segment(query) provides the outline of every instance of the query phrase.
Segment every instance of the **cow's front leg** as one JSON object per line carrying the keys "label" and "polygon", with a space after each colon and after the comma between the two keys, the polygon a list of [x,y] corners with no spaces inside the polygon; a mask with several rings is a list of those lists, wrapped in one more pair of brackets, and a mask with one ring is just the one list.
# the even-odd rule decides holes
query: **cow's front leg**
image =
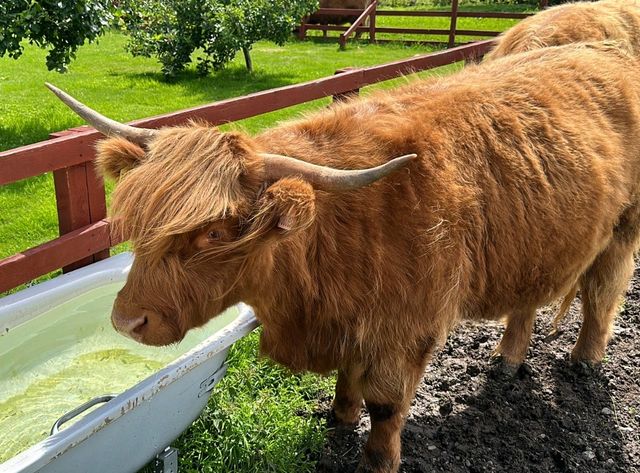
{"label": "cow's front leg", "polygon": [[341,426],[350,427],[354,426],[358,423],[360,415],[363,400],[362,391],[360,383],[362,375],[362,371],[359,367],[354,365],[339,369],[337,379],[335,395],[333,403],[333,416],[337,424]]}
{"label": "cow's front leg", "polygon": [[425,367],[434,347],[434,342],[430,339],[414,350],[410,350],[402,361],[390,365],[388,360],[383,360],[379,364],[371,366],[366,372],[363,379],[363,392],[366,405],[371,421],[371,430],[363,451],[363,455],[356,473],[394,473],[398,471],[401,459],[401,432],[404,425],[405,419],[418,384],[422,377]]}
{"label": "cow's front leg", "polygon": [[404,417],[408,408],[405,407],[405,402],[396,402],[389,400],[383,401],[365,401],[371,420],[371,431],[365,445],[362,458],[357,469],[357,473],[394,473],[398,471],[401,459],[401,433],[404,423]]}

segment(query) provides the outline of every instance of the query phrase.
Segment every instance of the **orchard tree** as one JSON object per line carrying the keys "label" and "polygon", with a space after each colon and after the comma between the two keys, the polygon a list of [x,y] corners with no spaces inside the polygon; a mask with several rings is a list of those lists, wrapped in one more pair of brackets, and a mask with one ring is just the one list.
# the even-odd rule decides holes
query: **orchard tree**
{"label": "orchard tree", "polygon": [[110,8],[111,0],[0,0],[0,57],[7,55],[12,58],[18,58],[22,54],[24,41],[49,50],[46,60],[48,70],[65,71],[67,66],[74,57],[77,50],[86,41],[94,41],[109,24],[112,18]]}
{"label": "orchard tree", "polygon": [[250,51],[253,44],[260,40],[270,40],[282,46],[293,29],[305,15],[309,14],[318,9],[318,0],[125,0],[121,2],[120,21],[123,29],[131,36],[127,48],[133,55],[157,57],[162,65],[162,72],[167,76],[172,76],[181,71],[191,62],[192,54],[198,49],[197,68],[200,73],[206,74],[213,70],[218,70],[234,58],[237,52],[243,51],[247,69],[252,70]]}

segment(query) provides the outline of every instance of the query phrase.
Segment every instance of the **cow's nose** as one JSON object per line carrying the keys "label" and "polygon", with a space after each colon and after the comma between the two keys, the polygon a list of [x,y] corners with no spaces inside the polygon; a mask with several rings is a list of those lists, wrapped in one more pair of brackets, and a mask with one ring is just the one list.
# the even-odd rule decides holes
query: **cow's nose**
{"label": "cow's nose", "polygon": [[143,315],[133,318],[129,318],[125,317],[120,313],[114,309],[111,317],[114,328],[121,333],[132,338],[137,339],[144,329],[148,324],[148,319],[147,315]]}

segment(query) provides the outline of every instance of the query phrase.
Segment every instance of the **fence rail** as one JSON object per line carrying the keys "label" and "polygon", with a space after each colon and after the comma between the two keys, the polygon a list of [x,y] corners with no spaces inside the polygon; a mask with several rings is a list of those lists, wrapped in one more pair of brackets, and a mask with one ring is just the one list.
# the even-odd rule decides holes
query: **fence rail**
{"label": "fence rail", "polygon": [[[377,1],[372,2],[366,9],[321,8],[313,14],[314,18],[343,16],[352,18],[358,17],[350,26],[327,24],[316,24],[308,23],[309,17],[303,19],[298,31],[300,40],[306,38],[307,31],[312,30],[322,31],[325,38],[328,31],[337,31],[341,32],[338,40],[340,47],[344,49],[350,36],[354,33],[361,33],[368,32],[370,42],[377,42],[376,34],[381,33],[421,35],[442,35],[448,37],[447,41],[413,41],[401,40],[405,43],[422,43],[447,44],[450,49],[455,45],[457,36],[493,37],[500,35],[499,31],[457,29],[457,18],[525,19],[533,14],[527,13],[501,12],[471,12],[458,10],[458,0],[452,0],[452,8],[447,11],[414,11],[392,10],[378,10]],[[377,27],[376,18],[382,16],[397,17],[413,17],[450,18],[449,29],[384,27]],[[547,5],[545,0],[538,3],[541,9]],[[369,25],[364,24],[368,19]]]}
{"label": "fence rail", "polygon": [[[71,269],[108,256],[109,248],[120,242],[106,217],[104,185],[93,170],[94,143],[102,136],[92,128],[84,126],[53,134],[51,139],[0,153],[0,185],[53,171],[57,197],[60,237],[7,258],[0,260],[0,293],[60,268]],[[465,60],[476,60],[490,50],[493,41],[487,40],[446,50],[371,67],[343,70],[333,76],[260,92],[132,122],[133,125],[153,128],[181,124],[190,119],[203,119],[214,125],[218,125],[258,115],[321,98],[333,96],[335,101],[357,93],[362,87],[408,74],[442,66]]]}

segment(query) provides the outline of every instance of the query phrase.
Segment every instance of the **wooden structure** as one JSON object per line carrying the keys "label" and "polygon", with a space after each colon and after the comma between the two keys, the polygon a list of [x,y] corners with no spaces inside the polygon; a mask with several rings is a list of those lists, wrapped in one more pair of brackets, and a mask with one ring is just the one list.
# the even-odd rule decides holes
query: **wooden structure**
{"label": "wooden structure", "polygon": [[[318,30],[323,32],[323,36],[327,36],[328,31],[336,31],[341,32],[338,40],[341,48],[345,48],[348,40],[355,33],[368,33],[370,42],[380,41],[375,37],[377,33],[424,35],[440,35],[448,37],[446,41],[402,41],[406,43],[445,44],[451,49],[456,43],[456,36],[494,37],[500,35],[499,31],[473,30],[465,30],[457,29],[457,18],[486,18],[523,19],[533,14],[527,13],[495,12],[469,12],[459,11],[458,0],[452,0],[451,11],[415,11],[393,10],[378,10],[378,1],[374,0],[365,10],[355,9],[321,8],[313,15],[320,16],[355,16],[359,17],[350,26],[314,24],[308,24],[306,17],[302,22],[299,28],[298,33],[300,39],[305,39],[309,30]],[[376,26],[376,19],[380,16],[409,17],[439,17],[450,18],[449,29],[442,29],[382,27]],[[539,4],[541,9],[547,6],[547,0],[541,0]]]}
{"label": "wooden structure", "polygon": [[[60,237],[7,258],[0,260],[0,293],[60,268],[71,269],[108,257],[110,247],[120,242],[112,233],[110,223],[106,216],[105,192],[103,183],[95,173],[93,166],[94,143],[103,136],[92,128],[84,126],[53,134],[50,140],[0,152],[0,186],[52,171],[54,175],[59,223]],[[133,125],[153,128],[182,124],[191,119],[201,119],[217,125],[243,119],[332,95],[336,101],[357,93],[361,87],[412,73],[442,66],[465,60],[476,60],[490,50],[493,41],[488,40],[434,53],[371,67],[337,71],[336,75],[316,80],[255,93],[133,122]]]}

